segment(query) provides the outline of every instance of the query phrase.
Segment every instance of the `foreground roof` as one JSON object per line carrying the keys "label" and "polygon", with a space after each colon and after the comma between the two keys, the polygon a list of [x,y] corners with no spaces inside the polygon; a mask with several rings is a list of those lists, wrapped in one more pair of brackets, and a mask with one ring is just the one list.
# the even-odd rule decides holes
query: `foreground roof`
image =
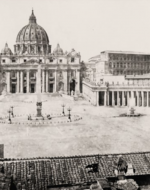
{"label": "foreground roof", "polygon": [[[86,183],[91,183],[95,181],[97,177],[102,178],[116,177],[114,173],[113,167],[113,163],[118,159],[119,154],[110,154],[108,155],[88,155],[84,156],[62,157],[43,158],[23,159],[1,159],[0,165],[3,164],[4,166],[4,171],[5,175],[11,175],[15,176],[16,183],[23,181],[27,181],[30,179],[34,179],[34,183],[35,183],[38,190],[39,184],[43,184],[42,183],[48,186],[68,185],[72,185]],[[131,153],[121,154],[122,156],[127,162],[132,164],[135,170],[135,173],[129,175],[131,176],[133,175],[137,176],[138,175],[146,175],[150,174],[150,152],[146,152],[142,153]],[[86,168],[87,165],[93,164],[94,163],[98,163],[98,172],[94,173],[88,171]]]}

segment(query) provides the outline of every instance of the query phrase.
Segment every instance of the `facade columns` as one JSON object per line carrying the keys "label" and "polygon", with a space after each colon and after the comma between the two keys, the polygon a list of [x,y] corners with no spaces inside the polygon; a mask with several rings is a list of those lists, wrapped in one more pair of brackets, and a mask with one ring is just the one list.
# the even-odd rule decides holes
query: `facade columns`
{"label": "facade columns", "polygon": [[37,70],[35,74],[36,76],[36,93],[38,93],[38,72]]}
{"label": "facade columns", "polygon": [[107,106],[107,93],[108,92],[104,91],[104,106]]}
{"label": "facade columns", "polygon": [[23,71],[20,71],[20,93],[23,93]]}
{"label": "facade columns", "polygon": [[48,85],[49,79],[48,81],[49,74],[48,76],[49,72],[50,71],[46,71],[46,93],[48,93]]}
{"label": "facade columns", "polygon": [[75,91],[80,92],[80,73],[77,69],[76,72],[76,82],[77,82]]}
{"label": "facade columns", "polygon": [[44,94],[45,90],[45,72],[46,71],[42,70],[42,91]]}
{"label": "facade columns", "polygon": [[[63,73],[63,78],[64,86],[64,90],[63,88],[64,92],[68,93],[67,92],[67,70],[64,70]],[[76,86],[75,88],[75,93],[76,91]]]}
{"label": "facade columns", "polygon": [[27,86],[27,93],[29,93],[29,70],[27,70],[26,78]]}
{"label": "facade columns", "polygon": [[116,105],[115,104],[114,99],[114,91],[112,91],[112,106]]}
{"label": "facade columns", "polygon": [[7,93],[10,93],[10,72],[8,70],[7,75]]}
{"label": "facade columns", "polygon": [[110,99],[109,95],[109,91],[107,91],[107,106],[109,106],[109,97]]}
{"label": "facade columns", "polygon": [[149,107],[149,91],[147,91],[147,107]]}
{"label": "facade columns", "polygon": [[55,86],[54,92],[57,92],[57,70],[55,70],[55,84],[54,82]]}
{"label": "facade columns", "polygon": [[17,93],[19,93],[19,71],[17,71]]}
{"label": "facade columns", "polygon": [[131,91],[131,98],[134,98],[134,93],[135,92]]}

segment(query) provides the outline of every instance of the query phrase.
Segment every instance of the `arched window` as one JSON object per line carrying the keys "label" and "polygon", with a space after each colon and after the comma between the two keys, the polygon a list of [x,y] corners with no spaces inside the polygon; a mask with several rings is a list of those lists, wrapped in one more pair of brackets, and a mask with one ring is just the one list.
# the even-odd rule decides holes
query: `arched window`
{"label": "arched window", "polygon": [[59,74],[60,77],[62,77],[62,71],[60,71]]}
{"label": "arched window", "polygon": [[71,61],[72,62],[76,61],[75,60],[72,56]]}

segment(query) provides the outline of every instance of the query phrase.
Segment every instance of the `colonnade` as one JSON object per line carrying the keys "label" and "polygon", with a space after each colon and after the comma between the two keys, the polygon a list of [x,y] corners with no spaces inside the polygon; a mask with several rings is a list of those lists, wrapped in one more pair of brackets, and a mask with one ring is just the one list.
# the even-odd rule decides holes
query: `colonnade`
{"label": "colonnade", "polygon": [[118,91],[112,90],[114,91],[97,91],[97,96],[96,105],[113,106],[130,106],[130,101],[132,98],[132,104],[134,104],[134,106],[150,107],[150,91],[142,90],[143,91],[139,90],[131,91],[133,90],[127,91]]}

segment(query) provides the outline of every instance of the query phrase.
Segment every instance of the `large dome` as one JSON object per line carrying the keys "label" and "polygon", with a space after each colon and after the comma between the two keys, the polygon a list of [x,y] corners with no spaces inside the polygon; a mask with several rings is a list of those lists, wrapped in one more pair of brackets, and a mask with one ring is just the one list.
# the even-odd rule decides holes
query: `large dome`
{"label": "large dome", "polygon": [[34,13],[32,9],[32,13],[29,19],[29,24],[23,27],[18,34],[16,39],[16,43],[19,44],[32,42],[31,43],[45,44],[49,44],[49,41],[48,36],[45,30],[40,26],[36,23],[36,16],[35,18]]}

